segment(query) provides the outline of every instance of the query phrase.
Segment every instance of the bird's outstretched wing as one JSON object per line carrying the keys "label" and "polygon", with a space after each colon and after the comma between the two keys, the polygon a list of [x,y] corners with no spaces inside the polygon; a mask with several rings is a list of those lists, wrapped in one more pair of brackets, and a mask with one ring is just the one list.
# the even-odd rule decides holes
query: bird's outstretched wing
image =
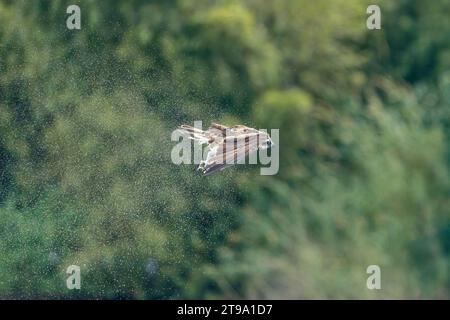
{"label": "bird's outstretched wing", "polygon": [[[209,152],[207,158],[203,166],[203,172],[205,175],[209,175],[218,171],[222,171],[226,168],[238,163],[245,158],[250,154],[258,150],[258,137],[252,137],[255,139],[249,139],[249,137],[242,136],[235,139],[237,140],[235,144],[231,144],[231,149],[226,150],[230,145],[227,145],[226,140],[221,144],[217,146],[215,150],[211,151],[211,157]],[[244,143],[237,142],[240,139],[244,139]]]}

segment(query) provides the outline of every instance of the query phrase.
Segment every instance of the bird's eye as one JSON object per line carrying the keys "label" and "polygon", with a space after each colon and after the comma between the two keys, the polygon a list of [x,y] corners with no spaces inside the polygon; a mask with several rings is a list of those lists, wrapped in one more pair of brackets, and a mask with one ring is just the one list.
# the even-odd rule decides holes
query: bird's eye
{"label": "bird's eye", "polygon": [[271,146],[272,143],[271,140],[267,140],[266,142],[267,146]]}

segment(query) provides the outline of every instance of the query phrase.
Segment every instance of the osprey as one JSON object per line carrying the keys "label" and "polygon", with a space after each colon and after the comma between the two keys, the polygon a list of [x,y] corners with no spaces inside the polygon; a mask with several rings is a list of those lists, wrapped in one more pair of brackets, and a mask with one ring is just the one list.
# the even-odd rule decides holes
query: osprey
{"label": "osprey", "polygon": [[207,153],[206,160],[202,160],[198,168],[204,175],[208,175],[218,171],[220,171],[241,161],[251,154],[260,149],[267,149],[274,145],[267,132],[262,131],[242,125],[237,125],[230,127],[215,123],[212,123],[210,127],[206,130],[202,130],[188,125],[181,125],[178,129],[182,134],[187,136],[191,139],[201,144],[207,144]]}

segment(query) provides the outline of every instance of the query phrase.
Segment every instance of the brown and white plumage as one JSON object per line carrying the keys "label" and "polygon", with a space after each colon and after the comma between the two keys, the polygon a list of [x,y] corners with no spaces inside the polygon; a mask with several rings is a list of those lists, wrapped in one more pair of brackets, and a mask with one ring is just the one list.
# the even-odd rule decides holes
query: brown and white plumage
{"label": "brown and white plumage", "polygon": [[250,154],[254,153],[259,149],[265,149],[270,148],[273,144],[267,132],[262,131],[242,125],[237,125],[230,127],[214,123],[206,130],[203,130],[186,125],[182,125],[177,129],[186,135],[191,139],[201,144],[207,144],[207,158],[199,164],[198,170],[202,170],[205,176],[226,168],[242,161]]}

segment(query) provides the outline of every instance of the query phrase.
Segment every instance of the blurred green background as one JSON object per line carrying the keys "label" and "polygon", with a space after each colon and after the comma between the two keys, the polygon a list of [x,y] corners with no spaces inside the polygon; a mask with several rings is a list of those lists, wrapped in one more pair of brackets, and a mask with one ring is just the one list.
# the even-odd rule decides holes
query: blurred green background
{"label": "blurred green background", "polygon": [[[382,10],[382,30],[366,29],[366,7],[374,1],[356,0],[255,0],[239,1],[183,0],[137,1],[1,1],[0,6],[0,298],[97,298],[120,299],[233,298],[350,298],[355,299],[450,298],[450,39],[449,0],[377,1]],[[243,123],[256,128],[280,128],[280,172],[274,176],[260,176],[258,166],[239,166],[205,178],[191,165],[175,166],[170,160],[170,134],[180,123],[191,124],[200,119],[206,127],[213,121],[231,125]],[[77,3],[81,9],[81,30],[66,29],[66,7]],[[73,264],[81,266],[81,290],[66,289],[66,268]],[[366,289],[366,267],[380,265],[382,290]]]}

